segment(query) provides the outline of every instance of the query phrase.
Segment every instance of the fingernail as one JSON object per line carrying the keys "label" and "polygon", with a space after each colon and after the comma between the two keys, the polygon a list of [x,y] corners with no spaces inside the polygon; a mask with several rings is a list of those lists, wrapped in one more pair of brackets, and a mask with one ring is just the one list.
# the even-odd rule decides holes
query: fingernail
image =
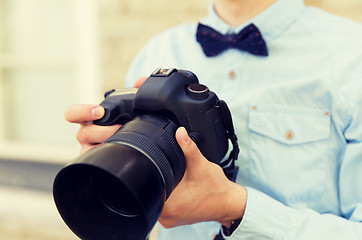
{"label": "fingernail", "polygon": [[98,118],[103,116],[103,111],[102,107],[98,106],[95,107],[91,109],[91,113],[93,116]]}
{"label": "fingernail", "polygon": [[182,129],[183,139],[185,143],[189,143],[190,141],[190,137],[189,137],[187,132],[185,128],[184,127],[180,128]]}

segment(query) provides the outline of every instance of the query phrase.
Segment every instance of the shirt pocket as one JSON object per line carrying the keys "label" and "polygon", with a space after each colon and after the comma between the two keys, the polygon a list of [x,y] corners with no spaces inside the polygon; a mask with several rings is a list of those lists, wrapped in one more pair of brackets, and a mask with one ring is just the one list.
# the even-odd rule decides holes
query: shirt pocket
{"label": "shirt pocket", "polygon": [[248,126],[250,146],[249,149],[249,172],[251,180],[255,187],[263,191],[286,204],[303,207],[311,207],[318,202],[323,192],[327,175],[327,161],[326,156],[328,148],[330,132],[330,113],[325,110],[310,108],[273,105],[259,105],[250,106]]}

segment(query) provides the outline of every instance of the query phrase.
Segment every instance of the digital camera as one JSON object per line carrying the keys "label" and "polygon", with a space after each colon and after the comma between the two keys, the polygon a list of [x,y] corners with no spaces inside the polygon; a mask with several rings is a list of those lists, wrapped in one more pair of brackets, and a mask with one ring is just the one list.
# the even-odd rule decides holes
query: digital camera
{"label": "digital camera", "polygon": [[[237,158],[238,152],[237,141],[234,131],[230,113],[225,103],[204,85],[199,84],[197,77],[189,71],[173,69],[156,69],[139,89],[111,90],[105,94],[105,99],[101,104],[105,110],[105,114],[103,118],[93,123],[99,125],[107,125],[122,124],[119,130],[103,143],[81,155],[59,172],[54,180],[53,193],[55,202],[59,212],[65,222],[78,237],[85,240],[142,240],[147,239],[149,234],[160,215],[164,204],[171,193],[181,180],[185,171],[185,161],[183,153],[175,138],[175,132],[179,126],[185,127],[191,138],[197,145],[201,152],[208,160],[218,164],[223,168],[226,175],[231,179],[235,177],[236,168],[234,162]],[[230,156],[226,157],[230,141],[233,146]]]}

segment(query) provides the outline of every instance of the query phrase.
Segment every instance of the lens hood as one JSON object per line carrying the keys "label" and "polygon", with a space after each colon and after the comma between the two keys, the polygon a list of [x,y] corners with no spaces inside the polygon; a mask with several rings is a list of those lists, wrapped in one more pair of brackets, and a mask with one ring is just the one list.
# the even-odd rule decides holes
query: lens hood
{"label": "lens hood", "polygon": [[122,126],[118,131],[102,144],[81,155],[73,162],[62,169],[57,175],[54,182],[53,191],[54,199],[59,212],[65,222],[74,233],[83,240],[142,240],[146,239],[160,216],[163,206],[168,196],[181,180],[185,170],[185,160],[181,150],[174,137],[177,125],[165,118],[145,115],[138,117]]}
{"label": "lens hood", "polygon": [[156,166],[144,155],[131,147],[114,143],[106,143],[89,151],[61,170],[56,177],[53,188],[54,200],[63,219],[75,234],[83,240],[98,240],[102,239],[113,240],[126,240],[145,239],[157,221],[165,200],[165,191],[163,181]]}

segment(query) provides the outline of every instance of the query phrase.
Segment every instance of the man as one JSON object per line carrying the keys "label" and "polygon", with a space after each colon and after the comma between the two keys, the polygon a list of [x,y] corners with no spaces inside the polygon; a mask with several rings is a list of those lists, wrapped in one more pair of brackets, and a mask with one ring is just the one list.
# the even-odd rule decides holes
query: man
{"label": "man", "polygon": [[[158,239],[210,239],[222,229],[218,237],[232,240],[247,239],[362,239],[362,51],[360,45],[362,41],[362,25],[326,13],[314,8],[305,7],[302,0],[214,0],[209,6],[209,15],[198,25],[194,23],[174,27],[153,38],[138,55],[130,68],[127,79],[128,86],[141,76],[149,74],[157,67],[174,67],[193,71],[199,78],[200,82],[206,85],[228,103],[232,113],[241,151],[237,163],[240,168],[236,184],[228,180],[223,174],[221,168],[204,158],[182,127],[177,131],[176,138],[185,155],[187,167],[185,176],[166,203],[159,221],[167,230],[161,227]],[[116,130],[117,126],[103,128],[86,123],[103,116],[103,108],[91,105],[77,105],[69,108],[65,114],[68,121],[83,124],[77,137],[84,151],[101,142]],[[228,47],[227,41],[239,41],[237,37],[252,40]],[[216,37],[223,43],[220,51],[211,44]]]}

